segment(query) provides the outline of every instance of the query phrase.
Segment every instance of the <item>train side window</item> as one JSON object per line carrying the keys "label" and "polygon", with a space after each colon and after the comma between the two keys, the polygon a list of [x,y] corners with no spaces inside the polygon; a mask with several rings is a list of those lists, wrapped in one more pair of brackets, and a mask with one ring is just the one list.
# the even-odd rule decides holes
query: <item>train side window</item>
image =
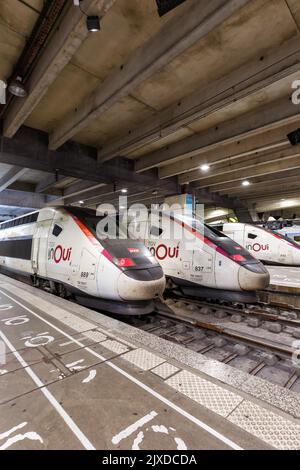
{"label": "train side window", "polygon": [[248,238],[251,239],[256,239],[257,237],[257,235],[250,233],[248,233]]}
{"label": "train side window", "polygon": [[163,229],[159,227],[153,226],[150,229],[150,235],[157,237],[161,235],[163,233]]}
{"label": "train side window", "polygon": [[52,231],[52,234],[57,237],[59,236],[63,229],[59,225],[55,224]]}

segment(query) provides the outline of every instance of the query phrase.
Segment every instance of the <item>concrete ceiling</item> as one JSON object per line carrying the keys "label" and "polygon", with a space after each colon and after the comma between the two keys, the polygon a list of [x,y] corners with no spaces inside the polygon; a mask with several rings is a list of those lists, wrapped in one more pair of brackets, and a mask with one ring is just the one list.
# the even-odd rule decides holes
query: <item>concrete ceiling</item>
{"label": "concrete ceiling", "polygon": [[[82,7],[89,13],[99,13],[102,18],[100,32],[92,34],[86,31],[84,15],[68,1],[24,81],[30,95],[25,99],[8,97],[7,105],[0,110],[3,128],[0,156],[0,205],[16,204],[18,191],[21,203],[25,193],[38,207],[54,201],[72,203],[83,199],[88,207],[118,197],[123,186],[128,188],[132,201],[154,202],[188,184],[202,202],[230,208],[265,208],[266,197],[270,208],[282,208],[282,199],[296,201],[300,185],[297,180],[300,170],[300,146],[291,147],[287,139],[287,133],[299,127],[299,108],[290,101],[293,80],[300,80],[300,6],[298,0],[202,0],[188,0],[161,18],[157,14],[156,0],[83,0]],[[9,81],[18,68],[19,60],[43,9],[43,0],[2,0],[0,6],[0,79]],[[210,171],[204,174],[199,168],[204,162],[210,165]],[[250,186],[241,186],[244,179],[250,180]],[[32,150],[32,158],[21,149]],[[36,143],[43,139],[43,150]]]}

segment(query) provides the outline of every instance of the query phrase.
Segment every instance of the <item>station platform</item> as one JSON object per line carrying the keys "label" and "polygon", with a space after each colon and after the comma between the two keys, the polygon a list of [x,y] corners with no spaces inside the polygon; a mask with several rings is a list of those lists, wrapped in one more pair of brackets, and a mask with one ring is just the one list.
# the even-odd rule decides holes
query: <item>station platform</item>
{"label": "station platform", "polygon": [[270,274],[270,285],[266,290],[259,293],[259,300],[269,304],[283,306],[300,310],[300,267],[276,266],[266,266]]}
{"label": "station platform", "polygon": [[300,395],[211,359],[94,311],[44,292],[0,274],[0,369],[0,449],[42,449],[168,450],[235,449],[300,449]]}

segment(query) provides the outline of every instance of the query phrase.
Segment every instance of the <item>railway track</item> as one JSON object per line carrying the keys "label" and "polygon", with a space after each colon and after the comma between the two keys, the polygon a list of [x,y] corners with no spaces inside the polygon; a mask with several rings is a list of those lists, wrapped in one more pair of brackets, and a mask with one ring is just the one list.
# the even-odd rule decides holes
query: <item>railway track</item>
{"label": "railway track", "polygon": [[[163,307],[158,307],[157,313],[149,316],[131,319],[126,321],[143,330],[194,351],[205,356],[244,371],[251,375],[259,377],[293,391],[300,393],[300,361],[297,365],[293,360],[293,355],[296,351],[295,344],[297,333],[300,339],[300,322],[294,318],[290,319],[277,313],[267,311],[260,306],[254,305],[246,308],[241,306],[227,306],[183,297],[178,299],[168,298]],[[270,325],[276,325],[275,332],[268,330]]]}

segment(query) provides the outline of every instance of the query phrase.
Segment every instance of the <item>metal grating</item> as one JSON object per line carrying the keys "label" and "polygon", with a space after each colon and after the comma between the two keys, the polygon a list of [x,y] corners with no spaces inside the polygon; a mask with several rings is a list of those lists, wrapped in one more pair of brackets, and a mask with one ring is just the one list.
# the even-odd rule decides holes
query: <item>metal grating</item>
{"label": "metal grating", "polygon": [[125,359],[139,368],[143,370],[149,370],[162,363],[166,361],[165,360],[143,349],[136,349],[138,350],[131,351],[121,357]]}
{"label": "metal grating", "polygon": [[229,416],[228,420],[253,435],[274,447],[283,450],[300,450],[300,426],[280,416],[249,401],[245,401]]}
{"label": "metal grating", "polygon": [[243,401],[242,397],[200,377],[187,371],[183,371],[165,381],[170,386],[206,408],[207,408],[224,417],[226,417]]}

